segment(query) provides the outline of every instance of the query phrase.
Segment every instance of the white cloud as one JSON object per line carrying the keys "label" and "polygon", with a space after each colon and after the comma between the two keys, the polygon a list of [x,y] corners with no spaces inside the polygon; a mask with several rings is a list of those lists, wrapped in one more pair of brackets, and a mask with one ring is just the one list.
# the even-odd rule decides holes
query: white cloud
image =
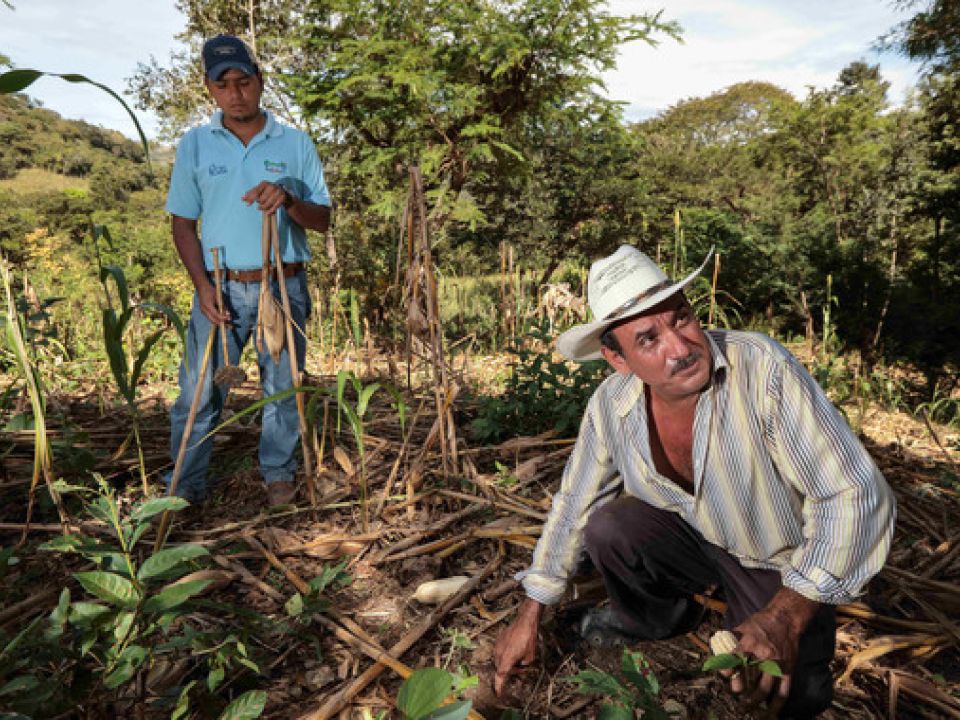
{"label": "white cloud", "polygon": [[[907,87],[915,81],[915,71],[906,61],[891,55],[877,55],[872,46],[878,38],[906,16],[880,0],[808,0],[801,2],[782,0],[672,0],[664,4],[664,18],[679,21],[683,28],[683,45],[665,38],[656,49],[638,41],[622,48],[617,69],[603,76],[610,97],[627,103],[627,116],[634,119],[649,116],[687,98],[708,95],[738,82],[757,80],[773,83],[802,98],[809,86],[824,87],[833,83],[841,68],[860,57],[871,63],[880,63],[885,77],[891,81],[891,101],[900,102]],[[654,10],[658,7],[634,0],[615,0],[609,9],[623,14]]]}

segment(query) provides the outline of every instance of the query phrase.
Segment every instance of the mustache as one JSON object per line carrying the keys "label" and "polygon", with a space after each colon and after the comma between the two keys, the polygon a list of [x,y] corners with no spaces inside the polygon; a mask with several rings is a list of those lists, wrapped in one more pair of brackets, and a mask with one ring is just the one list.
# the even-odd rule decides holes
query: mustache
{"label": "mustache", "polygon": [[702,354],[698,351],[694,351],[684,357],[669,361],[670,365],[669,372],[669,377],[672,377],[676,374],[685,370],[698,362],[702,358]]}

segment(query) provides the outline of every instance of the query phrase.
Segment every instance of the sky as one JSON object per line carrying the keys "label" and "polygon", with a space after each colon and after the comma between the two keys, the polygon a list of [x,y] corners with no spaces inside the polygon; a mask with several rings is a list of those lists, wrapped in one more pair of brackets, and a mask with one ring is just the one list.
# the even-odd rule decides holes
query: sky
{"label": "sky", "polygon": [[[879,54],[871,48],[878,37],[910,14],[896,9],[891,0],[611,0],[610,9],[621,14],[662,11],[664,18],[678,21],[684,30],[682,44],[665,37],[656,49],[638,41],[622,47],[616,69],[602,76],[610,97],[625,103],[625,115],[630,121],[650,117],[684,99],[702,97],[744,80],[771,81],[802,99],[811,87],[823,88],[832,84],[842,67],[857,59],[880,64],[884,77],[891,82],[890,101],[899,104],[916,80],[917,66],[894,54]],[[64,73],[81,73],[122,93],[139,62],[148,62],[151,55],[166,65],[171,51],[180,48],[174,37],[183,27],[183,19],[170,0],[12,0],[14,11],[0,4],[0,53],[10,57],[14,67]],[[105,93],[88,85],[67,83],[57,78],[42,78],[25,92],[64,116],[119,130],[132,138],[136,130],[123,108]],[[156,134],[156,118],[143,111],[135,110],[149,138]]]}

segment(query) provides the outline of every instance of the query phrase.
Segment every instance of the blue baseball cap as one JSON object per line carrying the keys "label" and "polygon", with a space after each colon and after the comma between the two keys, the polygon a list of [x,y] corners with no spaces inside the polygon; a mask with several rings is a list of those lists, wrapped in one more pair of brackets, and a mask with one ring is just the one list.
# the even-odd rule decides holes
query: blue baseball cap
{"label": "blue baseball cap", "polygon": [[217,80],[225,72],[230,69],[237,69],[247,75],[256,75],[259,70],[259,65],[251,48],[242,40],[235,36],[221,34],[205,41],[202,52],[202,63],[205,76],[210,80]]}

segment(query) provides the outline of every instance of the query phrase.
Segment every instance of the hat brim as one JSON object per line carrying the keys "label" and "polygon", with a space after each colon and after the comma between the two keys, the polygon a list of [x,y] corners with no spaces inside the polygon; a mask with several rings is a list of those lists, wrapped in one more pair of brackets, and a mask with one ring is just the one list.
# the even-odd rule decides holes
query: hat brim
{"label": "hat brim", "polygon": [[558,351],[568,359],[577,362],[584,362],[602,359],[600,337],[609,326],[635,316],[657,305],[682,289],[700,275],[713,254],[712,247],[699,267],[683,279],[651,295],[623,314],[611,319],[606,318],[575,326],[561,334],[556,341]]}
{"label": "hat brim", "polygon": [[212,81],[217,81],[228,69],[237,69],[249,76],[256,75],[257,71],[255,67],[248,63],[240,62],[233,60],[229,60],[215,65],[207,71],[207,78]]}

